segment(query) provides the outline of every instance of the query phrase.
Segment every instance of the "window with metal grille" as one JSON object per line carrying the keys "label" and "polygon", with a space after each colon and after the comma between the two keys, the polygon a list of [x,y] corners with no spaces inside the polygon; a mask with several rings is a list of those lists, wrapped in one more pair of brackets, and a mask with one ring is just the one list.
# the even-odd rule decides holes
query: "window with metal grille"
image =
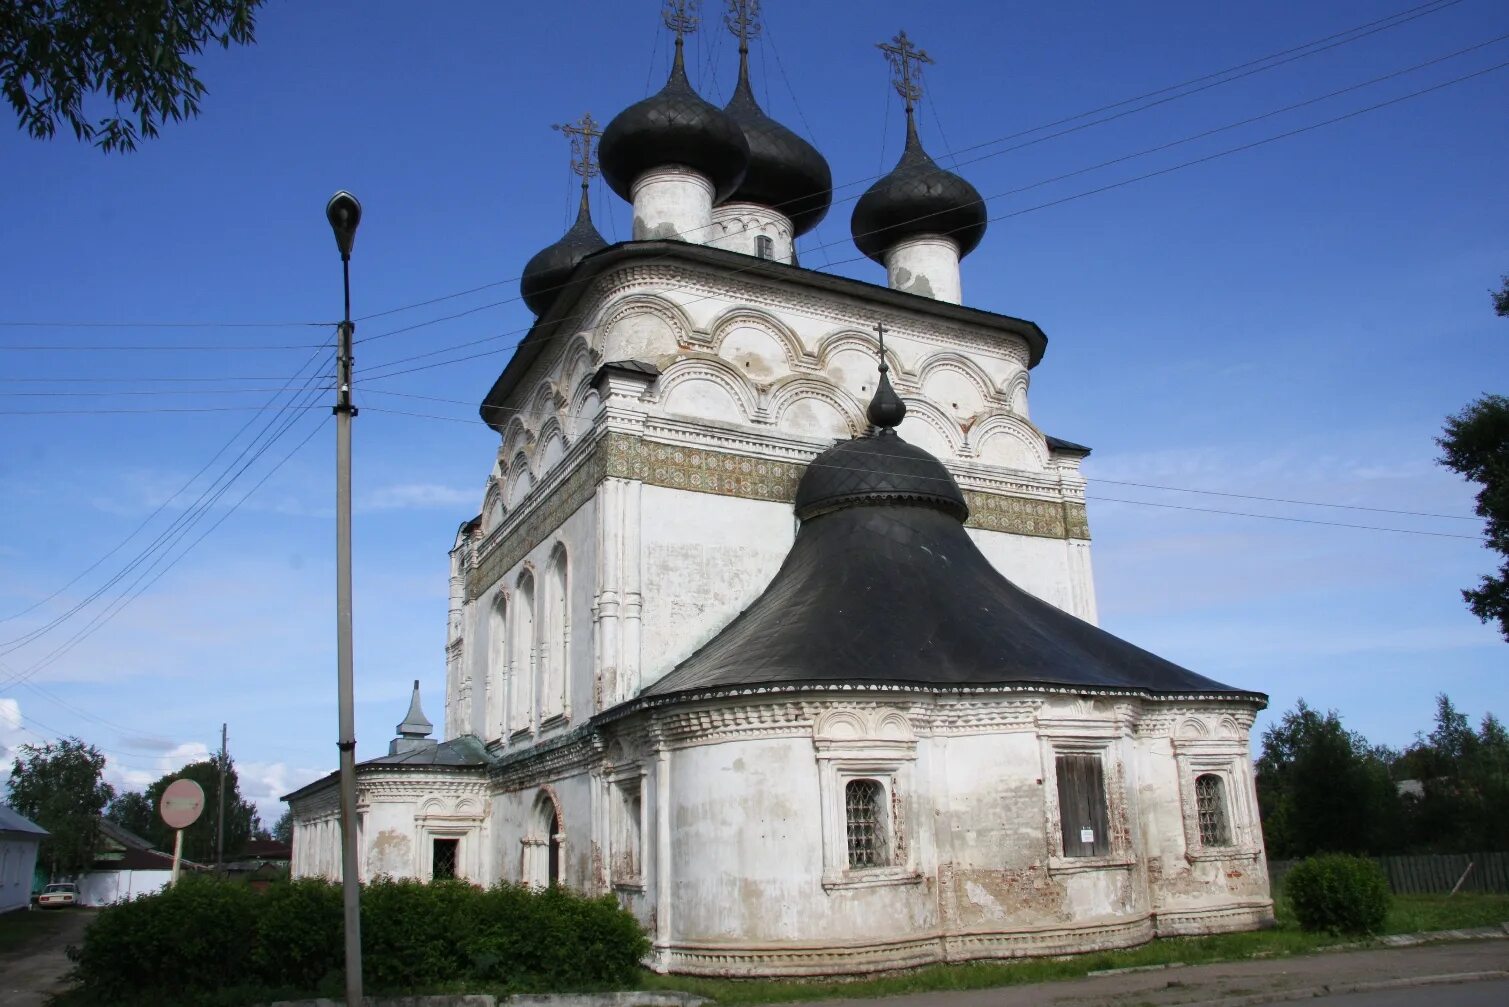
{"label": "window with metal grille", "polygon": [[1206,773],[1197,777],[1195,781],[1196,801],[1200,839],[1203,846],[1226,846],[1231,844],[1223,781],[1219,775]]}
{"label": "window with metal grille", "polygon": [[851,869],[884,866],[888,863],[886,824],[887,819],[885,790],[879,781],[871,779],[855,779],[847,782],[845,789],[847,832],[848,864]]}
{"label": "window with metal grille", "polygon": [[454,838],[434,838],[432,846],[432,879],[436,880],[457,878],[457,859],[459,840]]}
{"label": "window with metal grille", "polygon": [[1069,857],[1098,857],[1110,855],[1112,851],[1108,826],[1107,803],[1102,759],[1098,754],[1058,755],[1056,761],[1059,806],[1064,856]]}
{"label": "window with metal grille", "polygon": [[767,259],[774,259],[774,243],[772,238],[766,235],[757,235],[755,239],[756,254],[758,258]]}

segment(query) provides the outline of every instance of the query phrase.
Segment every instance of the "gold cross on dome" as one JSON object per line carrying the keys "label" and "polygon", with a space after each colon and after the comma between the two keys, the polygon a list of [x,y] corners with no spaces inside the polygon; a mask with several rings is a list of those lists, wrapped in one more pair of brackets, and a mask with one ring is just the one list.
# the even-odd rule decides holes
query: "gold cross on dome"
{"label": "gold cross on dome", "polygon": [[589,111],[576,123],[556,124],[551,127],[567,136],[571,145],[571,170],[581,176],[584,184],[599,173],[593,150],[594,139],[603,135]]}
{"label": "gold cross on dome", "polygon": [[678,43],[682,41],[685,35],[694,33],[700,23],[698,12],[701,0],[666,0],[662,15],[664,23],[676,36]]}
{"label": "gold cross on dome", "polygon": [[762,29],[760,21],[760,0],[728,0],[729,9],[725,17],[725,23],[731,33],[739,39],[742,47],[747,47],[749,40],[758,37]]}
{"label": "gold cross on dome", "polygon": [[876,44],[885,54],[892,71],[892,83],[897,92],[903,98],[907,113],[912,112],[914,104],[922,97],[921,65],[934,63],[926,52],[916,47],[902,30],[888,42]]}

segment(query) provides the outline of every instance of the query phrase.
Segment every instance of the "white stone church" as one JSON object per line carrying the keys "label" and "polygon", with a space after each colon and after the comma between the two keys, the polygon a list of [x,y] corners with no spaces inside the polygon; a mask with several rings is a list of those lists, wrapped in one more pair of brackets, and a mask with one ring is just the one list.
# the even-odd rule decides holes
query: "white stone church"
{"label": "white stone church", "polygon": [[[1046,435],[1029,419],[1028,382],[1048,343],[1036,323],[963,306],[959,263],[985,236],[988,211],[977,190],[924,153],[913,122],[917,52],[903,33],[886,46],[906,109],[906,153],[854,206],[855,245],[887,270],[885,286],[802,268],[795,243],[830,210],[832,178],[822,155],[755,104],[745,57],[757,27],[737,0],[729,20],[742,42],[738,89],[724,110],[699,98],[684,75],[679,17],[675,64],[665,89],[618,114],[600,135],[598,165],[611,189],[633,204],[634,238],[609,247],[592,224],[585,194],[596,133],[589,116],[572,134],[584,195],[577,225],[528,263],[521,289],[538,320],[480,407],[501,440],[476,517],[462,524],[451,551],[443,742],[414,701],[388,755],[359,765],[360,874],[560,884],[617,896],[648,928],[657,970],[735,976],[852,973],[947,961],[1054,954],[1133,945],[1157,936],[1258,928],[1273,918],[1248,743],[1264,695],[1216,683],[1097,629],[1081,462],[1090,449]],[[339,876],[337,788],[333,775],[293,793],[295,875]]]}

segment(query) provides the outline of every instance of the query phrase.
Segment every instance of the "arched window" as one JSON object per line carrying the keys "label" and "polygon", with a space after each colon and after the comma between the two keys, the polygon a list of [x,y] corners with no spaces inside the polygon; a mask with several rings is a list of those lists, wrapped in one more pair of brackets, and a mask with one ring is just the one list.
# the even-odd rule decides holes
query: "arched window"
{"label": "arched window", "polygon": [[505,716],[505,697],[509,676],[509,652],[507,646],[507,600],[501,590],[489,610],[488,631],[488,659],[485,671],[486,681],[485,701],[486,705],[486,722],[484,728],[486,739],[499,737],[506,733]]}
{"label": "arched window", "polygon": [[562,882],[564,828],[557,802],[548,790],[542,790],[535,801],[529,833],[523,840],[522,880],[526,884],[541,887],[552,886]]}
{"label": "arched window", "polygon": [[848,866],[852,869],[886,866],[890,862],[887,812],[884,787],[878,780],[861,778],[849,780],[845,786],[845,798],[848,856]]}
{"label": "arched window", "polygon": [[526,571],[519,579],[512,606],[512,672],[509,699],[508,730],[512,732],[529,729],[531,722],[536,653],[535,586],[533,575]]}
{"label": "arched window", "polygon": [[565,546],[558,546],[553,553],[545,581],[544,615],[545,623],[542,652],[540,711],[541,720],[564,712],[568,682],[568,561]]}
{"label": "arched window", "polygon": [[1221,777],[1211,772],[1197,776],[1195,783],[1195,791],[1200,839],[1203,846],[1231,846],[1230,832],[1224,783]]}

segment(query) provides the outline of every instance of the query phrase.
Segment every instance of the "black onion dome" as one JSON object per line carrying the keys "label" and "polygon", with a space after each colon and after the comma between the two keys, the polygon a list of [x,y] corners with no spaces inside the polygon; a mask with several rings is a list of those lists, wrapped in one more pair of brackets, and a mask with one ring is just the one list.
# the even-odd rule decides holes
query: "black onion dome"
{"label": "black onion dome", "polygon": [[647,171],[664,165],[683,164],[708,177],[714,185],[714,203],[724,200],[742,181],[749,159],[749,148],[742,129],[724,112],[701,98],[686,79],[681,42],[678,38],[674,65],[667,83],[660,92],[623,110],[607,125],[599,145],[599,161],[603,177],[614,192],[627,201],[632,199],[632,184]]}
{"label": "black onion dome", "polygon": [[940,460],[928,452],[901,439],[892,429],[882,428],[878,433],[843,441],[817,456],[809,465],[798,486],[795,501],[795,514],[800,521],[848,507],[881,504],[913,504],[940,510],[962,522],[968,517],[968,508],[960,488]]}
{"label": "black onion dome", "polygon": [[894,170],[874,183],[858,200],[850,220],[853,239],[860,252],[883,265],[885,252],[902,240],[929,234],[943,234],[958,243],[961,257],[972,251],[982,239],[987,225],[986,207],[978,190],[967,180],[938,166],[922,148],[913,120],[908,116],[906,147]]}
{"label": "black onion dome", "polygon": [[832,203],[832,174],[827,161],[811,144],[767,115],[757,103],[748,79],[747,55],[741,53],[740,75],[734,94],[723,110],[741,127],[749,149],[748,170],[738,188],[728,197],[730,201],[748,202],[777,209],[792,221],[794,237],[811,231],[826,215]]}
{"label": "black onion dome", "polygon": [[584,190],[577,220],[561,239],[536,253],[525,266],[520,281],[521,296],[529,308],[537,317],[543,315],[555,301],[578,263],[589,254],[606,247],[607,243],[591,220],[586,192]]}

